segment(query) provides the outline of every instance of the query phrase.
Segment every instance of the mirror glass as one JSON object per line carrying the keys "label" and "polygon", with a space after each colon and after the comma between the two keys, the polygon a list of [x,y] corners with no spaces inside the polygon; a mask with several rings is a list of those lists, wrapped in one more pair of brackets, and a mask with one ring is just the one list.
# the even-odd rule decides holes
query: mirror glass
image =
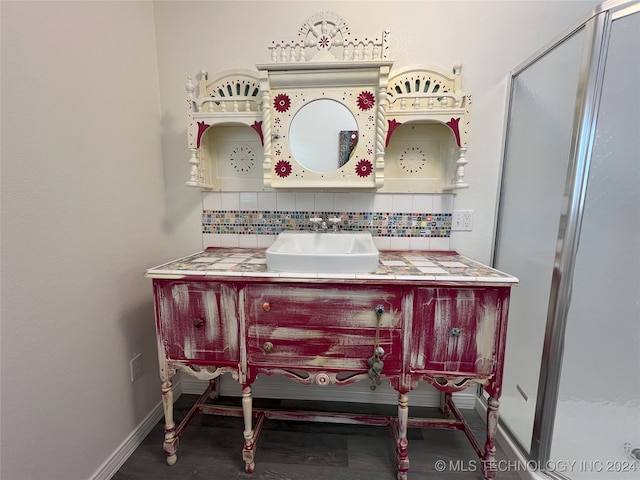
{"label": "mirror glass", "polygon": [[340,102],[329,99],[318,99],[304,105],[296,114],[291,122],[289,134],[290,148],[294,157],[300,164],[309,169],[318,172],[328,172],[336,170],[348,161],[357,144],[358,139],[357,122],[350,110]]}

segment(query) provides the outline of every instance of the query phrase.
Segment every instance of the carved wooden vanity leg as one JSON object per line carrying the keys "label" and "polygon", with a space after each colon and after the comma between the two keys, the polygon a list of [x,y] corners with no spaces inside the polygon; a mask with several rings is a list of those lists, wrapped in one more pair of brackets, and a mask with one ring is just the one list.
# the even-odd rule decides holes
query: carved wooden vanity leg
{"label": "carved wooden vanity leg", "polygon": [[217,377],[209,381],[213,384],[213,387],[209,396],[210,399],[216,401],[219,397],[220,381],[220,377]]}
{"label": "carved wooden vanity leg", "polygon": [[451,396],[451,393],[450,393],[442,391],[440,393],[440,408],[441,412],[445,415],[449,415],[450,414],[450,410],[449,406],[448,401]]}
{"label": "carved wooden vanity leg", "polygon": [[397,480],[407,480],[409,467],[409,462],[407,449],[408,445],[407,436],[408,414],[408,395],[400,393],[399,395],[398,408],[398,429],[397,452],[397,467],[398,471],[397,476]]}
{"label": "carved wooden vanity leg", "polygon": [[491,480],[495,478],[496,474],[496,465],[495,454],[496,452],[495,441],[497,430],[499,415],[498,409],[499,407],[499,402],[498,398],[490,396],[488,399],[487,414],[487,434],[483,461],[484,475],[485,480]]}
{"label": "carved wooden vanity leg", "polygon": [[246,473],[253,473],[255,466],[255,462],[254,460],[255,452],[254,433],[252,425],[252,391],[251,386],[243,386],[242,393],[242,405],[245,429],[243,433],[244,437],[243,458],[245,462],[245,469]]}
{"label": "carved wooden vanity leg", "polygon": [[168,379],[162,382],[162,399],[165,419],[164,438],[163,447],[164,451],[167,456],[166,460],[168,465],[174,465],[177,460],[177,454],[178,438],[175,437],[175,423],[173,417],[173,397],[172,384],[171,380]]}

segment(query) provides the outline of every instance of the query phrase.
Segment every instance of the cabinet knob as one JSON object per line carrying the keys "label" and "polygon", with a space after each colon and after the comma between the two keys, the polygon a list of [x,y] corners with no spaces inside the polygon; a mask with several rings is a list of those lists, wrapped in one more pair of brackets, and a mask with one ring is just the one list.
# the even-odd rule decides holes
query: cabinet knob
{"label": "cabinet knob", "polygon": [[193,323],[196,328],[200,328],[203,327],[205,322],[204,319],[200,318],[195,318],[197,319],[194,319]]}
{"label": "cabinet knob", "polygon": [[266,312],[270,311],[270,307],[271,309],[269,302],[264,302],[262,305],[263,310]]}
{"label": "cabinet knob", "polygon": [[461,329],[456,327],[454,327],[453,329],[452,327],[450,334],[454,337],[459,337],[461,334]]}
{"label": "cabinet knob", "polygon": [[384,312],[384,306],[380,304],[378,304],[375,308],[375,313],[378,315],[382,315]]}
{"label": "cabinet knob", "polygon": [[263,346],[263,350],[267,353],[271,352],[274,346],[272,342],[265,342]]}

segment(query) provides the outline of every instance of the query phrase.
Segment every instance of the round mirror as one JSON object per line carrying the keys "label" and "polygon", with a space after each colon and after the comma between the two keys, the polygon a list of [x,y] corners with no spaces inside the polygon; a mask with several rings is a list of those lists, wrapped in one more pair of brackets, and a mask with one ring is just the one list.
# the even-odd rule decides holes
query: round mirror
{"label": "round mirror", "polygon": [[340,102],[329,99],[318,99],[304,105],[296,114],[291,122],[289,134],[290,148],[294,157],[300,164],[309,169],[318,172],[328,172],[336,170],[346,163],[355,149],[358,139],[357,122],[350,110]]}

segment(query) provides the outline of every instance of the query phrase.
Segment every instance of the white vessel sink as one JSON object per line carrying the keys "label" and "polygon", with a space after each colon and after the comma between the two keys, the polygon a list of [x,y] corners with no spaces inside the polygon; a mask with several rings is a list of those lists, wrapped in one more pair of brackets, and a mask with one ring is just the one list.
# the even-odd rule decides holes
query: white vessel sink
{"label": "white vessel sink", "polygon": [[268,270],[286,272],[313,273],[364,273],[375,272],[378,267],[378,251],[369,232],[305,232],[292,231],[280,233],[274,243],[265,251]]}

